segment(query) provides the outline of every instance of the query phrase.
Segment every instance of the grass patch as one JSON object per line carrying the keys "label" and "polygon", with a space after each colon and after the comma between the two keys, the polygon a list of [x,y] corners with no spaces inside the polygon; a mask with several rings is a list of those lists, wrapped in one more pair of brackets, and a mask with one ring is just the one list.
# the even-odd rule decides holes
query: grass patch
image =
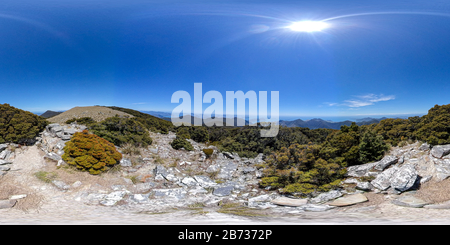
{"label": "grass patch", "polygon": [[197,215],[203,215],[208,213],[210,212],[203,209],[207,206],[205,204],[200,202],[195,202],[197,203],[190,204],[188,205],[188,209],[191,211],[193,211],[192,214]]}
{"label": "grass patch", "polygon": [[262,217],[269,216],[264,212],[262,211],[257,209],[253,209],[242,205],[243,204],[237,203],[220,203],[220,208],[217,212],[219,213],[235,215],[241,216],[254,217]]}
{"label": "grass patch", "polygon": [[57,178],[57,174],[52,172],[40,171],[39,171],[34,174],[35,178],[36,177],[40,180],[46,183],[50,183]]}

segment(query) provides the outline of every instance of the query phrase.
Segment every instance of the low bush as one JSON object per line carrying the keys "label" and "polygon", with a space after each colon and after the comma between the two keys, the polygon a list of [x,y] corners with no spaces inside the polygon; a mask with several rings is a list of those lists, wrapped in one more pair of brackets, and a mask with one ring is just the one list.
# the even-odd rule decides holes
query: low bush
{"label": "low bush", "polygon": [[62,157],[64,161],[82,171],[87,171],[91,174],[99,174],[107,170],[117,164],[122,158],[122,154],[117,151],[112,143],[94,134],[89,134],[87,130],[75,133],[70,141],[66,143]]}
{"label": "low bush", "polygon": [[145,147],[152,144],[152,140],[150,136],[148,131],[143,124],[139,122],[136,118],[120,118],[122,117],[110,117],[99,123],[95,124],[90,127],[91,132],[113,143],[114,145],[121,146],[125,144],[132,144],[136,146],[140,146]]}
{"label": "low bush", "polygon": [[25,144],[30,143],[34,143],[34,139],[45,127],[48,123],[45,119],[34,114],[33,113],[18,109],[7,104],[0,104],[0,144],[5,142],[12,143]]}
{"label": "low bush", "polygon": [[177,137],[177,138],[173,140],[170,144],[171,144],[172,148],[177,150],[183,148],[188,151],[190,151],[194,150],[192,144],[188,141],[186,139]]}
{"label": "low bush", "polygon": [[78,124],[89,126],[95,124],[96,122],[95,120],[90,117],[84,117],[80,118],[74,118],[70,119],[65,122],[67,124],[72,124],[70,123],[76,122]]}

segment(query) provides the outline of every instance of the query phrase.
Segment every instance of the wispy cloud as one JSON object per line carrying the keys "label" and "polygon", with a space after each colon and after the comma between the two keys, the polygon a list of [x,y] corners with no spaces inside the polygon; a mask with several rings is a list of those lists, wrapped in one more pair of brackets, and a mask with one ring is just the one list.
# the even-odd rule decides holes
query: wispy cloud
{"label": "wispy cloud", "polygon": [[133,103],[133,105],[137,105],[148,104],[145,102],[140,102],[136,103]]}
{"label": "wispy cloud", "polygon": [[356,98],[346,100],[341,103],[334,103],[326,102],[323,104],[330,106],[346,106],[352,108],[357,108],[372,105],[378,102],[385,101],[394,100],[396,96],[392,95],[387,95],[379,94],[381,95],[371,94],[373,93],[369,94],[354,96],[352,96]]}

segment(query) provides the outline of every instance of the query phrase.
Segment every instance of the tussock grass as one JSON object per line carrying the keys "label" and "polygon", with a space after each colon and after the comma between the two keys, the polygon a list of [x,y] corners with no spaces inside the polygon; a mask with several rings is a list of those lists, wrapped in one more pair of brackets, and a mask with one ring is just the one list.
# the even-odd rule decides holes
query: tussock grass
{"label": "tussock grass", "polygon": [[263,217],[268,216],[267,213],[262,210],[257,209],[253,209],[238,203],[228,202],[230,203],[220,203],[220,208],[217,212],[219,213],[235,215],[241,216],[256,217]]}
{"label": "tussock grass", "polygon": [[423,183],[418,191],[417,190],[416,196],[421,199],[425,201],[434,203],[438,203],[450,200],[450,178],[439,182],[431,180],[429,182]]}
{"label": "tussock grass", "polygon": [[9,176],[0,177],[0,200],[5,200],[10,198],[11,196],[16,195],[26,194],[27,196],[25,198],[17,200],[16,204],[13,208],[21,210],[25,212],[32,210],[36,210],[40,208],[43,202],[44,198],[43,196],[38,194],[33,190],[15,181]]}

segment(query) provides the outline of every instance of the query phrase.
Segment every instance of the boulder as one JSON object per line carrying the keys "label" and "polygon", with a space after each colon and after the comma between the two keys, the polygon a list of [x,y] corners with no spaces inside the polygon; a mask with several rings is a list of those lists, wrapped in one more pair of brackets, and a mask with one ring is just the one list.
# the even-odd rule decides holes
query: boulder
{"label": "boulder", "polygon": [[363,194],[359,193],[357,194],[347,195],[339,198],[325,204],[332,206],[337,206],[339,207],[353,205],[359,203],[368,201],[367,197]]}
{"label": "boulder", "polygon": [[64,182],[59,180],[54,180],[53,179],[52,184],[55,186],[60,190],[65,191],[69,189],[70,189],[70,185],[68,185]]}
{"label": "boulder", "polygon": [[173,174],[166,174],[168,175],[164,176],[166,180],[167,179],[169,181],[174,182],[178,182],[179,179]]}
{"label": "boulder", "polygon": [[11,152],[12,151],[6,150],[5,150],[1,152],[0,155],[0,159],[6,160],[4,159],[6,159],[10,156]]}
{"label": "boulder", "polygon": [[284,197],[280,197],[271,201],[271,203],[282,206],[289,206],[296,207],[300,206],[305,205],[308,203],[308,199],[299,199]]}
{"label": "boulder", "polygon": [[10,161],[8,161],[0,159],[0,165],[12,164],[12,162]]}
{"label": "boulder", "polygon": [[329,210],[336,207],[333,206],[320,204],[307,204],[302,206],[301,205],[302,210],[306,211],[315,212],[321,212]]}
{"label": "boulder", "polygon": [[182,183],[189,187],[198,185],[197,181],[193,178],[191,177],[186,177],[182,179],[181,182]]}
{"label": "boulder", "polygon": [[0,200],[0,209],[12,208],[16,203],[18,201],[14,199],[12,200]]}
{"label": "boulder", "polygon": [[177,199],[183,199],[187,193],[183,188],[174,188],[172,189],[154,189],[152,192],[155,197],[165,197]]}
{"label": "boulder", "polygon": [[234,186],[232,185],[226,185],[224,186],[218,187],[214,189],[213,194],[213,195],[222,197],[224,196],[228,196],[232,194],[230,193],[234,190]]}
{"label": "boulder", "polygon": [[423,207],[429,203],[419,198],[415,197],[411,195],[404,195],[406,196],[401,196],[398,198],[392,201],[393,204],[400,206],[408,207],[419,208]]}
{"label": "boulder", "polygon": [[375,170],[382,171],[387,167],[398,162],[398,158],[394,156],[385,156],[382,160],[378,161],[374,167]]}
{"label": "boulder", "polygon": [[201,187],[206,188],[214,187],[218,185],[216,182],[212,181],[209,177],[205,176],[201,176],[198,175],[194,176],[194,178]]}
{"label": "boulder", "polygon": [[441,158],[446,155],[450,153],[450,144],[448,145],[438,145],[433,147],[430,152],[432,156],[434,156],[436,158]]}
{"label": "boulder", "polygon": [[0,144],[0,151],[6,150],[5,149],[9,146],[6,144]]}
{"label": "boulder", "polygon": [[322,193],[316,197],[311,199],[310,202],[310,203],[315,204],[324,203],[342,196],[343,194],[338,190],[332,190],[325,193]]}
{"label": "boulder", "polygon": [[435,159],[433,160],[435,169],[436,170],[435,175],[437,180],[440,181],[444,180],[450,176],[450,159],[445,159],[441,160],[439,159]]}
{"label": "boulder", "polygon": [[371,185],[380,190],[384,190],[388,189],[391,185],[391,179],[394,174],[398,171],[399,167],[395,165],[393,166],[379,174],[375,179],[370,182]]}
{"label": "boulder", "polygon": [[131,160],[124,158],[123,157],[120,161],[120,166],[125,167],[132,167],[132,163]]}
{"label": "boulder", "polygon": [[62,160],[61,156],[55,153],[51,152],[47,153],[44,157],[44,158],[52,160],[58,162],[60,160]]}
{"label": "boulder", "polygon": [[104,200],[101,201],[100,204],[106,206],[112,206],[116,204],[119,201],[123,199],[125,195],[129,193],[129,192],[125,190],[126,191],[116,191],[109,194],[104,197]]}
{"label": "boulder", "polygon": [[418,150],[423,151],[428,151],[431,147],[429,144],[425,143],[423,143],[418,149]]}
{"label": "boulder", "polygon": [[157,176],[159,174],[163,176],[164,177],[166,177],[169,173],[163,166],[159,165],[157,165],[154,169],[153,171],[155,176]]}
{"label": "boulder", "polygon": [[356,177],[360,177],[367,176],[368,172],[374,168],[377,163],[378,162],[371,162],[373,163],[368,163],[359,165],[351,166],[347,168],[347,176]]}
{"label": "boulder", "polygon": [[405,164],[399,168],[392,176],[391,183],[391,187],[394,188],[399,191],[403,192],[411,188],[417,180],[418,176],[417,172],[414,166],[410,164]]}
{"label": "boulder", "polygon": [[9,171],[10,169],[10,167],[9,166],[1,165],[0,166],[0,171]]}

